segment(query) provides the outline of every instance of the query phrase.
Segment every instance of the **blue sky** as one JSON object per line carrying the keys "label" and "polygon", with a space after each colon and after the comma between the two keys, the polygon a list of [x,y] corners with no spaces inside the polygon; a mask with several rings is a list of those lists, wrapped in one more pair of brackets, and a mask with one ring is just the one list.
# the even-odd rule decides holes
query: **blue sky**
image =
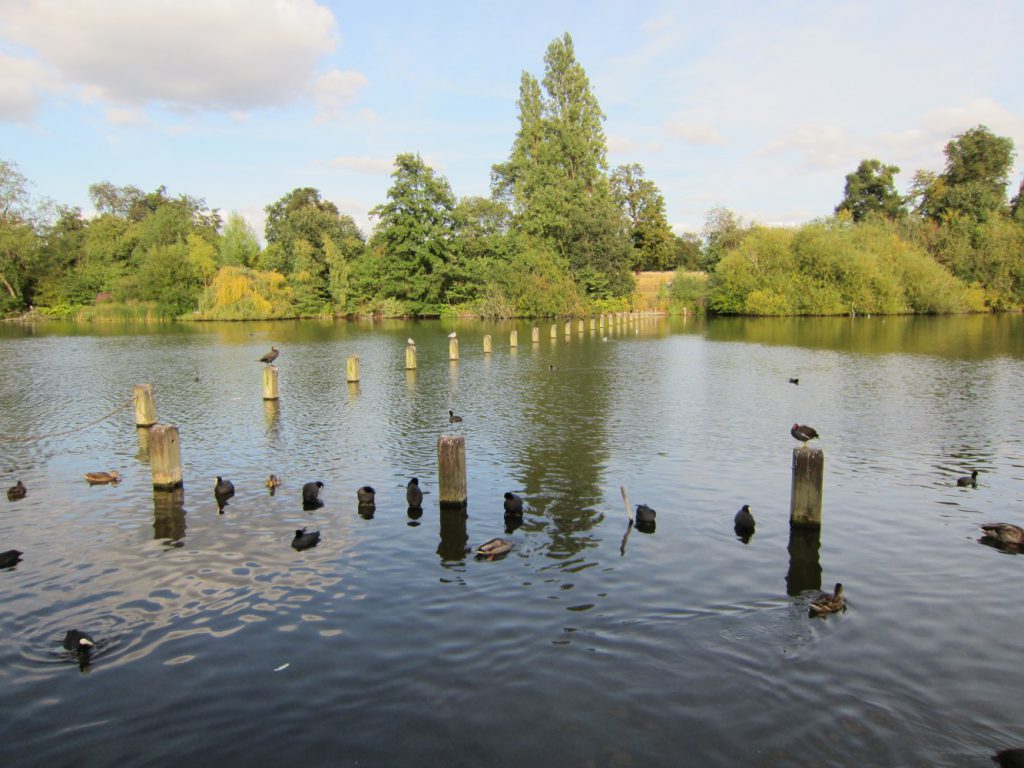
{"label": "blue sky", "polygon": [[[935,0],[928,2],[558,2],[349,3],[330,0],[4,0],[0,18],[0,158],[17,164],[36,195],[91,211],[87,187],[98,180],[203,197],[211,208],[242,213],[262,235],[263,208],[298,186],[314,186],[370,233],[369,209],[386,199],[391,162],[397,153],[417,152],[450,182],[457,196],[488,195],[490,166],[507,158],[518,125],[516,101],[522,71],[543,77],[543,54],[550,41],[568,31],[605,114],[610,167],[638,161],[665,195],[669,219],[677,232],[700,231],[709,208],[723,206],[763,224],[796,224],[830,213],[843,194],[844,176],[869,156],[902,167],[897,183],[904,191],[916,169],[942,170],[944,145],[954,135],[980,123],[1013,140],[1024,155],[1024,4],[1016,0],[972,4]],[[1024,171],[1019,155],[1012,180],[1012,194]]]}

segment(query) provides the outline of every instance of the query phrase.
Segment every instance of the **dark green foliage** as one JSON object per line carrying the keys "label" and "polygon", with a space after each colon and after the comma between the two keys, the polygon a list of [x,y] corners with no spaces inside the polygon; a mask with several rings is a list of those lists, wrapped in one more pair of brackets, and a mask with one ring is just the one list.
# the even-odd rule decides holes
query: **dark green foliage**
{"label": "dark green foliage", "polygon": [[835,209],[836,213],[849,211],[854,221],[859,222],[874,214],[893,219],[903,213],[903,200],[895,188],[894,177],[901,170],[896,166],[882,164],[878,159],[864,159],[855,171],[847,175],[843,199]]}
{"label": "dark green foliage", "polygon": [[492,167],[492,188],[496,197],[508,202],[514,212],[513,225],[518,234],[541,240],[545,246],[564,257],[578,282],[590,296],[625,295],[633,287],[626,275],[634,259],[623,213],[610,195],[606,170],[606,142],[602,124],[605,118],[582,66],[576,61],[572,39],[567,33],[550,44],[545,54],[545,75],[541,84],[527,72],[522,75],[518,105],[520,126],[508,160]]}
{"label": "dark green foliage", "polygon": [[413,314],[438,314],[449,298],[448,293],[456,278],[455,249],[455,198],[446,179],[438,175],[417,155],[406,153],[396,157],[392,185],[387,194],[388,201],[370,212],[380,219],[370,243],[372,269],[376,297],[398,299]]}
{"label": "dark green foliage", "polygon": [[643,167],[636,163],[617,167],[611,176],[611,189],[614,200],[622,210],[628,221],[630,238],[633,244],[632,267],[636,271],[664,270],[672,268],[675,264],[677,256],[673,234],[667,220],[663,195],[653,182],[645,178]]}
{"label": "dark green foliage", "polygon": [[945,147],[946,163],[943,173],[938,175],[920,171],[915,177],[911,195],[916,199],[918,214],[940,221],[953,216],[962,216],[976,222],[982,222],[1005,211],[1007,185],[1015,153],[1012,138],[995,136],[987,127],[980,125],[954,137]]}

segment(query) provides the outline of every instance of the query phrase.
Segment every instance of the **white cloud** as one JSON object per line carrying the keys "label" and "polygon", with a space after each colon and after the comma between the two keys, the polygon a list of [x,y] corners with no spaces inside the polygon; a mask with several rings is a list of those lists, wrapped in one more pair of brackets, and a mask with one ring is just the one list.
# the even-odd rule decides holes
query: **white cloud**
{"label": "white cloud", "polygon": [[328,166],[335,169],[348,170],[370,175],[379,175],[386,176],[391,174],[394,168],[393,158],[362,156],[358,157],[350,156],[339,156],[329,161]]}
{"label": "white cloud", "polygon": [[723,145],[727,143],[726,139],[713,125],[706,123],[694,123],[671,121],[666,124],[667,131],[673,136],[693,145],[701,146],[718,145]]}
{"label": "white cloud", "polygon": [[183,110],[204,109],[236,111],[287,103],[306,90],[319,59],[336,48],[337,32],[333,12],[312,0],[107,0],[101,5],[91,0],[24,0],[4,5],[3,33],[12,42],[35,51],[40,61],[60,72],[66,81],[82,88],[83,97],[139,107],[156,101]]}
{"label": "white cloud", "polygon": [[316,118],[319,123],[336,117],[355,101],[358,90],[367,84],[367,78],[361,73],[353,71],[342,71],[334,69],[318,77],[313,85],[313,96],[316,107]]}
{"label": "white cloud", "polygon": [[34,60],[9,56],[0,50],[0,120],[25,123],[31,122],[40,105],[39,91],[58,91],[58,85],[54,83],[50,74]]}
{"label": "white cloud", "polygon": [[619,154],[634,155],[642,153],[649,154],[656,154],[662,151],[662,145],[652,142],[639,142],[629,137],[618,135],[608,135],[606,141],[607,147],[609,154]]}

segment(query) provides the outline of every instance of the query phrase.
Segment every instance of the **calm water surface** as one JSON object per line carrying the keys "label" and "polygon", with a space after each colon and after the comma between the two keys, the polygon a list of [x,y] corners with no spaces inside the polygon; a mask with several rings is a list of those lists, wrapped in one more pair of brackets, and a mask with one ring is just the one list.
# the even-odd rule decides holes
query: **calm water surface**
{"label": "calm water surface", "polygon": [[[0,326],[0,485],[24,480],[27,499],[0,502],[0,550],[22,549],[24,561],[0,574],[0,761],[6,766],[322,765],[571,766],[986,766],[995,749],[1024,746],[1023,557],[978,544],[978,522],[1024,522],[1024,319],[1016,316],[820,320],[649,320],[630,328],[549,338],[549,322],[531,345],[529,323],[519,323],[519,348],[509,349],[509,323],[268,323],[183,325],[163,329]],[[816,426],[826,458],[821,538],[791,537],[788,521],[793,421]],[[146,432],[134,428],[131,407],[86,427],[130,398],[135,383],[153,384],[159,419],[180,428],[185,484],[180,496],[152,492]],[[437,508],[436,438],[452,432],[466,436],[469,494],[468,515],[442,515]],[[808,598],[838,581],[846,586],[849,610],[825,619],[808,618]],[[619,486],[659,512],[655,534],[628,531]],[[273,344],[280,348],[280,403],[262,402],[260,357]],[[100,645],[84,670],[60,646],[65,630],[90,630]],[[475,561],[466,549],[500,534],[515,542],[504,559]],[[511,489],[527,500],[523,525],[506,535],[501,495]],[[427,492],[422,518],[407,514],[403,486],[415,474]],[[758,530],[746,544],[732,532],[733,513],[751,503]],[[325,482],[323,509],[302,511],[299,488],[313,478]],[[300,553],[289,548],[292,532],[303,525],[322,532],[319,547]],[[216,474],[232,479],[239,492],[219,515],[212,491]],[[114,469],[125,477],[117,487],[87,487],[82,472]],[[365,483],[378,489],[375,515],[358,514],[355,490]],[[417,339],[419,369],[404,371],[406,337]],[[345,359],[360,355],[362,382],[345,383]],[[458,329],[462,359],[449,362],[446,334]],[[957,488],[955,478],[978,468],[978,488]],[[275,496],[262,487],[270,471],[285,479]],[[494,336],[494,354],[481,353],[484,333]],[[448,424],[449,408],[465,417],[461,425]]]}

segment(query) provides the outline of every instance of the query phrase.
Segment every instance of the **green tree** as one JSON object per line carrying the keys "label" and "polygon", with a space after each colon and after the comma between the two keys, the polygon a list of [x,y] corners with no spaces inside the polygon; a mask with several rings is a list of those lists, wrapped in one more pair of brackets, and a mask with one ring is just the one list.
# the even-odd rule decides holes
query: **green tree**
{"label": "green tree", "polygon": [[378,293],[381,297],[400,300],[412,314],[436,314],[448,300],[448,291],[452,284],[455,229],[454,216],[456,201],[447,179],[437,174],[416,154],[407,153],[397,155],[387,202],[375,207],[370,214],[379,220],[369,245],[373,253]]}
{"label": "green tree", "polygon": [[903,200],[895,188],[894,177],[901,170],[896,166],[882,164],[878,159],[863,159],[855,171],[845,176],[846,181],[843,200],[835,207],[835,212],[849,211],[855,222],[860,222],[872,214],[877,214],[893,220],[903,212]]}
{"label": "green tree", "polygon": [[702,232],[702,237],[704,241],[704,250],[701,262],[701,269],[711,272],[729,250],[737,248],[751,227],[744,225],[743,219],[729,209],[722,207],[714,207],[706,214],[705,223]]}
{"label": "green tree", "polygon": [[664,197],[654,182],[644,177],[644,168],[636,163],[620,166],[613,171],[610,181],[613,197],[628,219],[634,252],[632,267],[637,270],[666,270],[674,264],[674,236],[667,220]]}
{"label": "green tree", "polygon": [[239,213],[232,211],[229,215],[218,242],[218,260],[220,265],[251,267],[256,264],[260,251],[260,247],[256,235],[246,221]]}
{"label": "green tree", "polygon": [[974,222],[981,222],[1005,210],[1007,186],[1015,152],[1012,138],[995,136],[986,126],[979,125],[954,137],[945,147],[946,162],[944,172],[936,176],[919,173],[915,178],[913,190],[918,200],[918,213],[940,221],[954,216],[963,216]]}
{"label": "green tree", "polygon": [[33,288],[40,271],[38,267],[41,244],[38,229],[43,223],[44,213],[41,205],[35,202],[30,195],[28,179],[23,175],[15,164],[0,160],[0,313],[23,309],[31,301]]}
{"label": "green tree", "polygon": [[[622,222],[612,223],[621,213],[609,191],[603,122],[605,118],[584,70],[575,57],[573,41],[567,33],[550,44],[544,56],[545,75],[541,83],[524,71],[518,101],[520,125],[508,160],[492,167],[492,188],[495,195],[512,206],[515,230],[541,240],[546,247],[563,257],[581,284],[598,293],[609,289],[619,295],[631,291],[632,281],[628,274],[632,255],[626,229]],[[619,239],[610,252],[595,250],[595,243],[609,244],[613,239]]]}
{"label": "green tree", "polygon": [[699,269],[701,258],[701,248],[700,239],[695,233],[686,233],[674,236],[673,249],[674,255],[671,268],[694,271]]}

